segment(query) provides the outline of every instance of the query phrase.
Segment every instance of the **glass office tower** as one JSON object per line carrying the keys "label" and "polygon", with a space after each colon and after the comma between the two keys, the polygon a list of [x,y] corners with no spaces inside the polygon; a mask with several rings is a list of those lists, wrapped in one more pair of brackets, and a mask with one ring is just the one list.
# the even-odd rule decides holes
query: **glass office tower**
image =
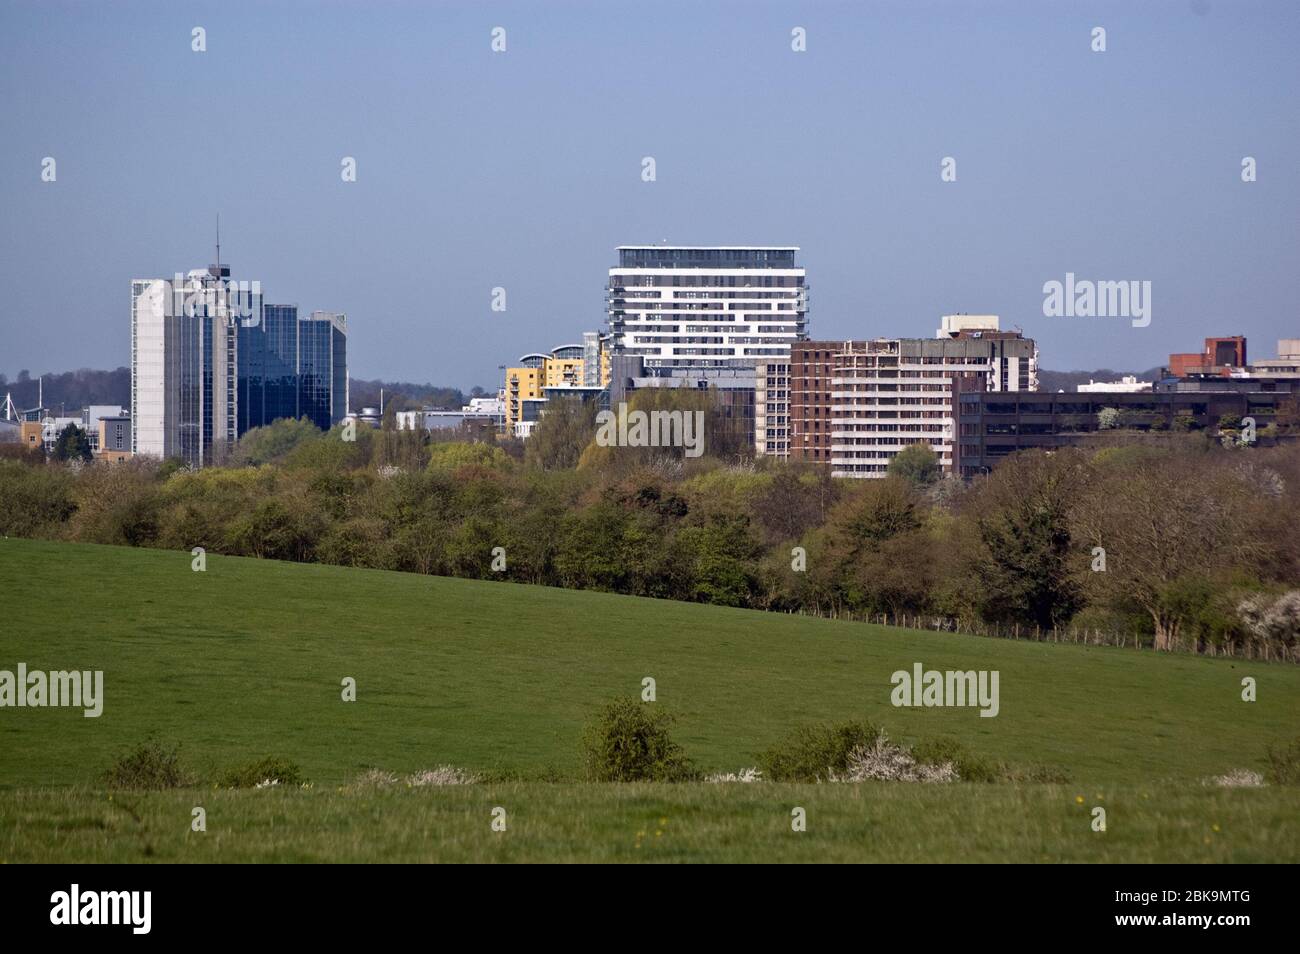
{"label": "glass office tower", "polygon": [[132,451],[140,455],[181,458],[193,468],[223,462],[235,441],[249,430],[283,418],[307,418],[326,431],[345,417],[348,407],[345,315],[319,311],[300,319],[297,306],[264,304],[260,282],[232,282],[228,265],[213,265],[172,279],[133,279],[131,315],[132,379],[131,387]]}
{"label": "glass office tower", "polygon": [[297,374],[298,339],[298,313],[296,305],[263,304],[259,321],[241,324],[239,330],[239,435],[254,427],[264,426],[279,418],[296,418],[300,416]]}
{"label": "glass office tower", "polygon": [[346,356],[346,320],[345,315],[318,311],[298,320],[298,402],[299,414],[308,418],[319,427],[326,430],[343,419],[347,412],[348,382]]}
{"label": "glass office tower", "polygon": [[171,279],[138,279],[132,281],[132,452],[160,457],[179,457],[193,468],[221,461],[237,436],[239,412],[237,371],[239,359],[238,329],[241,323],[254,320],[262,308],[259,282],[231,284],[229,266],[215,265]]}

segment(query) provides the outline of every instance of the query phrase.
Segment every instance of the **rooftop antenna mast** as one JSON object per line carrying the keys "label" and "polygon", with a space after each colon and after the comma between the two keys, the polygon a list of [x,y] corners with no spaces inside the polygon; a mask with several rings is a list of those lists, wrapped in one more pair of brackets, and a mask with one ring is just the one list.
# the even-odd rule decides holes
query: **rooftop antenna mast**
{"label": "rooftop antenna mast", "polygon": [[216,264],[218,267],[218,272],[220,272],[221,259],[220,252],[220,217],[218,212],[216,219]]}

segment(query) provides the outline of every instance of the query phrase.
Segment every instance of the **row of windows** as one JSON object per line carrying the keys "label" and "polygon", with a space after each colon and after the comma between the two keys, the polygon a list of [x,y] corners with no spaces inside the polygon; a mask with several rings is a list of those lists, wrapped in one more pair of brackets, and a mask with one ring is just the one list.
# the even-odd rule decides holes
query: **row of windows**
{"label": "row of windows", "polygon": [[945,407],[950,403],[943,398],[905,397],[890,398],[886,396],[872,399],[861,399],[850,402],[838,402],[832,410],[841,410],[847,413],[855,413],[838,405],[845,403],[851,403],[853,407],[866,409],[882,407],[892,407],[902,405],[909,405]]}
{"label": "row of windows", "polygon": [[728,276],[707,274],[687,275],[665,274],[611,276],[609,287],[610,293],[620,293],[629,288],[656,287],[688,288],[692,287],[749,288],[803,288],[805,283],[804,276],[757,275],[749,276]]}
{"label": "row of windows", "polygon": [[620,322],[635,321],[663,321],[665,317],[669,321],[684,317],[700,318],[705,317],[709,321],[771,321],[792,320],[805,324],[806,318],[801,315],[769,315],[753,311],[735,312],[726,312],[719,308],[701,304],[672,304],[660,309],[639,307],[629,310],[620,308],[610,312],[610,320],[616,327]]}
{"label": "row of windows", "polygon": [[[1134,412],[1164,414],[1171,405],[1163,402],[1123,403],[1117,404],[1105,401],[1089,402],[1016,402],[989,401],[979,408],[986,415],[1093,415],[1104,407],[1115,406]],[[1202,402],[1175,405],[1176,410],[1190,409],[1193,414],[1202,415],[1208,413],[1208,405]],[[973,413],[977,405],[977,399],[966,399],[963,403],[963,413]]]}
{"label": "row of windows", "polygon": [[[816,432],[824,430],[830,431],[870,433],[899,430],[922,431],[941,433],[945,431],[948,425],[944,415],[927,413],[912,415],[895,414],[880,414],[881,420],[868,423],[850,423],[842,419],[824,420],[794,416],[796,420],[804,430]],[[905,424],[886,424],[885,420],[907,421]]]}
{"label": "row of windows", "polygon": [[[844,446],[866,446],[875,445],[888,447],[893,446],[907,446],[917,442],[915,438],[909,437],[879,437],[875,438],[838,438],[835,443]],[[852,456],[850,453],[845,456]]]}
{"label": "row of windows", "polygon": [[[703,332],[750,333],[751,326],[738,324],[733,326],[723,325],[686,325],[684,331],[689,332]],[[758,333],[797,333],[798,326],[776,325],[753,325],[752,330]],[[634,330],[663,330],[663,327],[651,328],[641,325],[636,325]],[[674,326],[673,330],[677,330]]]}
{"label": "row of windows", "polygon": [[620,268],[695,267],[734,268],[794,268],[795,249],[685,248],[652,247],[619,249]]}
{"label": "row of windows", "polygon": [[719,359],[694,359],[685,357],[672,359],[659,359],[658,349],[648,353],[653,357],[646,357],[645,364],[646,369],[675,368],[687,369],[692,368],[744,367],[747,363],[730,353],[727,358]]}
{"label": "row of windows", "polygon": [[1054,433],[1058,429],[1049,423],[1008,423],[1002,424],[990,423],[986,426],[985,433],[991,435],[1021,434],[1026,435],[1046,435]]}
{"label": "row of windows", "polygon": [[[799,292],[794,289],[787,291],[766,291],[751,289],[739,291],[728,291],[719,289],[715,290],[697,292],[687,291],[679,291],[674,293],[675,299],[753,299],[757,300],[772,299],[798,299]],[[650,293],[637,291],[636,295],[660,295],[656,292]]]}
{"label": "row of windows", "polygon": [[705,344],[723,344],[725,340],[723,336],[709,337],[692,337],[636,335],[632,337],[633,341],[643,344],[667,344],[682,343]]}
{"label": "row of windows", "polygon": [[[832,384],[836,389],[847,394],[900,393],[950,393],[950,387],[944,384],[908,384],[904,385],[880,383],[862,383],[860,384]],[[819,387],[821,382],[814,382]]]}

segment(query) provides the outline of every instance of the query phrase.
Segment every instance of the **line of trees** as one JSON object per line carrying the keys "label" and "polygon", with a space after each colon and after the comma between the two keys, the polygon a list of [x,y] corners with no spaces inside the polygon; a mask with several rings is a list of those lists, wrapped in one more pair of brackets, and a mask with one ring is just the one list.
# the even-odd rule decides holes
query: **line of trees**
{"label": "line of trees", "polygon": [[43,393],[45,407],[77,414],[83,407],[94,404],[128,405],[130,400],[130,368],[120,367],[114,370],[79,369],[74,371],[36,375],[25,369],[18,372],[16,379],[12,380],[0,372],[0,400],[4,393],[11,393],[14,403],[21,409],[34,408]]}
{"label": "line of trees", "polygon": [[[0,396],[10,392],[19,409],[34,408],[42,394],[47,408],[74,413],[87,406],[97,404],[128,406],[130,402],[130,367],[120,367],[113,370],[81,369],[63,372],[46,372],[37,376],[27,369],[20,370],[12,381],[5,373],[0,373]],[[471,398],[490,396],[482,387],[476,386],[466,393],[457,388],[425,383],[350,378],[351,403],[354,407],[379,406],[382,393],[385,405],[394,404],[398,410],[428,406],[458,409]]]}
{"label": "line of trees", "polygon": [[[575,404],[546,418],[526,445],[404,431],[359,429],[354,441],[286,420],[246,435],[234,457],[244,465],[189,471],[170,461],[76,467],[14,459],[0,460],[0,532],[9,535],[210,552],[559,586],[771,610],[865,619],[901,619],[976,631],[1085,632],[1104,642],[1294,658],[1300,633],[1300,447],[1228,448],[1199,434],[1111,435],[1091,447],[1013,454],[990,475],[968,484],[941,476],[924,449],[908,450],[886,480],[839,480],[812,466],[744,458],[735,449],[691,459],[671,449],[600,447],[592,439],[591,410]],[[727,434],[728,419],[705,399],[710,427]],[[652,395],[647,402],[697,401],[699,397]]]}

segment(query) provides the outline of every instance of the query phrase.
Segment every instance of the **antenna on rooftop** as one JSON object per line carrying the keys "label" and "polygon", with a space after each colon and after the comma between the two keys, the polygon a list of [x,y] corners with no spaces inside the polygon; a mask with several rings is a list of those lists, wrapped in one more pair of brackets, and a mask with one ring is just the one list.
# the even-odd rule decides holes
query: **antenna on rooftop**
{"label": "antenna on rooftop", "polygon": [[219,272],[221,263],[220,248],[220,217],[218,212],[216,219],[216,263]]}

